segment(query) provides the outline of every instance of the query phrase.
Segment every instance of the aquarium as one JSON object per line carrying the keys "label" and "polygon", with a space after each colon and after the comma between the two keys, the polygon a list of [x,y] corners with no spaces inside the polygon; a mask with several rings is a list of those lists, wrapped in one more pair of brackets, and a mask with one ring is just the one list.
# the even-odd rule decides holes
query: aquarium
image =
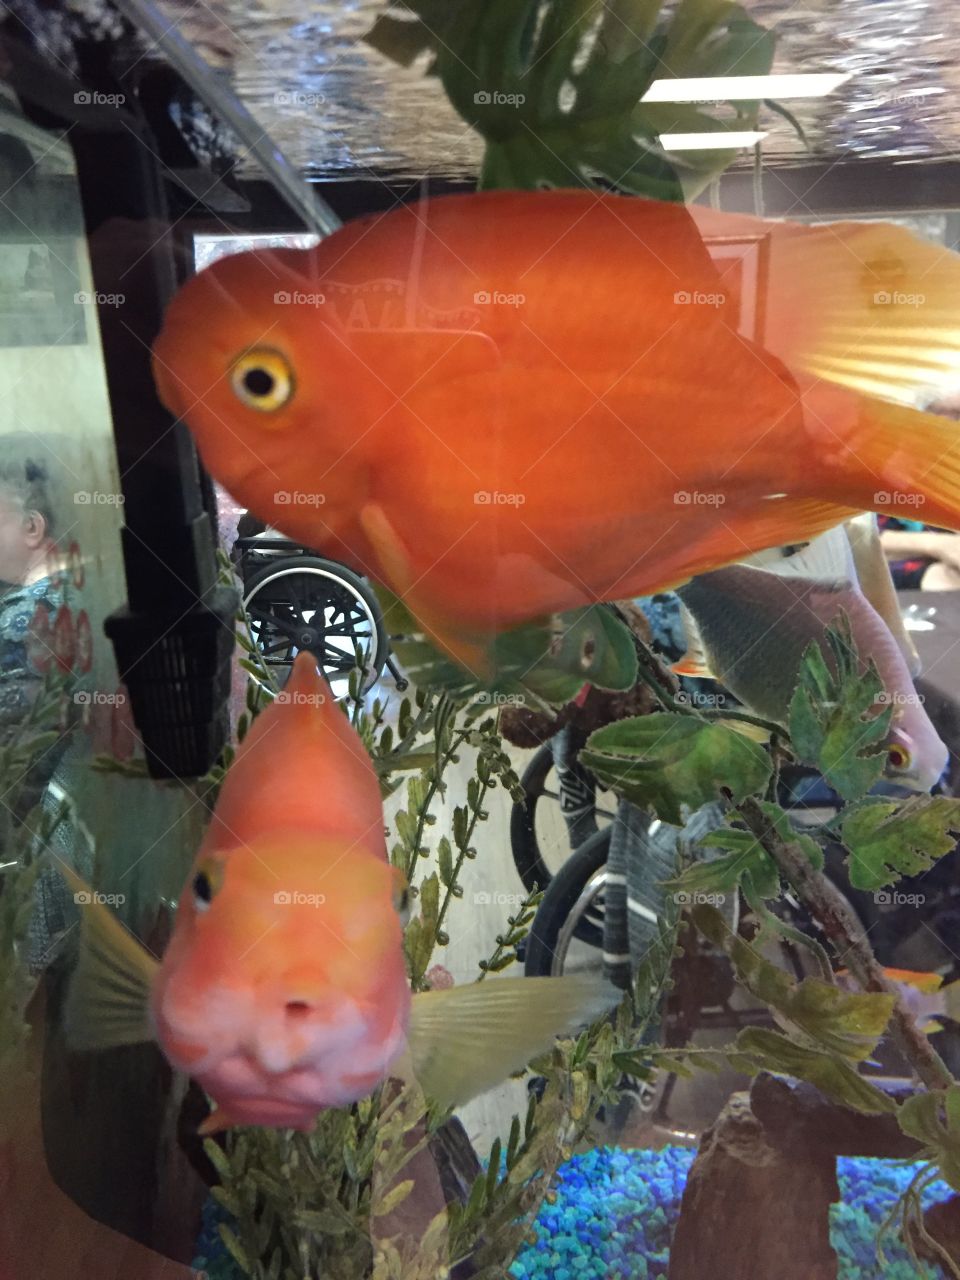
{"label": "aquarium", "polygon": [[840,10],[691,0],[365,0],[245,8],[133,0],[47,8],[15,0],[0,23],[0,1143],[0,1280],[607,1280],[833,1280],[960,1276],[960,228],[953,79],[960,29],[946,4],[845,4]]}

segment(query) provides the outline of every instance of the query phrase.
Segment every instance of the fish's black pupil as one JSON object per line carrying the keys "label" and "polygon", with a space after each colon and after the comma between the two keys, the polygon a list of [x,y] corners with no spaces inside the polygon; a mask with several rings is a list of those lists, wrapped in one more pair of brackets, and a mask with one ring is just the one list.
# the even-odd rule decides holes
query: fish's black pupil
{"label": "fish's black pupil", "polygon": [[274,389],[275,380],[272,374],[264,368],[259,367],[247,370],[243,377],[243,384],[246,391],[252,396],[259,398],[267,397]]}
{"label": "fish's black pupil", "polygon": [[204,872],[198,872],[194,878],[193,887],[194,893],[197,898],[205,903],[209,903],[212,898],[212,887],[208,875]]}

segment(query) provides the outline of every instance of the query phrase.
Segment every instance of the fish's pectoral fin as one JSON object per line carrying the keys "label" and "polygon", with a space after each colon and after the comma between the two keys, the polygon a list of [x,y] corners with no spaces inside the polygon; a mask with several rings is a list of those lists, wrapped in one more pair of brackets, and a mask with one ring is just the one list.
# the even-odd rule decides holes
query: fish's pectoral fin
{"label": "fish's pectoral fin", "polygon": [[85,881],[68,864],[58,861],[58,867],[72,889],[81,912],[81,933],[78,960],[70,980],[66,1006],[65,1028],[68,1047],[77,1050],[98,1050],[154,1040],[155,1034],[150,1015],[150,994],[159,963],[123,925],[105,903],[99,901]]}
{"label": "fish's pectoral fin", "polygon": [[624,994],[597,976],[571,975],[562,977],[496,978],[464,986],[418,993],[413,998],[408,1036],[410,1069],[425,1095],[446,1107],[458,1106],[501,1082],[539,1054],[548,1050],[556,1037],[571,1033],[611,1011]]}
{"label": "fish's pectoral fin", "polygon": [[364,533],[374,552],[383,575],[383,581],[421,626],[429,641],[478,679],[486,679],[492,674],[492,666],[489,645],[479,640],[452,632],[444,621],[419,607],[414,592],[416,583],[410,555],[382,505],[375,502],[368,502],[360,509],[359,520]]}

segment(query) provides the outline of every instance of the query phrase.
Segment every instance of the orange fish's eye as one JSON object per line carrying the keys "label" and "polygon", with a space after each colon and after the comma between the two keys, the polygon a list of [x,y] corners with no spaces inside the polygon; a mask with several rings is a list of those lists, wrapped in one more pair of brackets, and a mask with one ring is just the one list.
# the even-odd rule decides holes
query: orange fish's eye
{"label": "orange fish's eye", "polygon": [[213,898],[220,888],[223,880],[223,868],[221,864],[210,859],[206,859],[197,865],[191,884],[193,895],[194,906],[200,912],[208,910]]}
{"label": "orange fish's eye", "polygon": [[239,400],[248,407],[264,413],[275,412],[287,404],[294,393],[294,378],[291,366],[282,354],[272,349],[252,349],[239,356],[231,368],[230,378],[232,389]]}
{"label": "orange fish's eye", "polygon": [[906,770],[910,766],[911,760],[911,755],[907,747],[901,744],[895,743],[888,748],[888,763],[890,767],[898,771]]}

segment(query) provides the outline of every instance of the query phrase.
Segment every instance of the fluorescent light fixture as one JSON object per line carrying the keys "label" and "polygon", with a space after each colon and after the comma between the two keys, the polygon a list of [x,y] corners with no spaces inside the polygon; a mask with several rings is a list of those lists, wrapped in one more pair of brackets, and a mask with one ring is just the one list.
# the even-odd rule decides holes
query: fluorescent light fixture
{"label": "fluorescent light fixture", "polygon": [[730,150],[754,147],[768,134],[764,131],[712,131],[699,133],[667,133],[660,135],[660,144],[668,152],[699,150]]}
{"label": "fluorescent light fixture", "polygon": [[850,73],[813,73],[758,76],[738,76],[661,79],[654,81],[641,101],[645,103],[702,103],[741,100],[751,100],[795,98],[813,98],[826,96],[850,78]]}

